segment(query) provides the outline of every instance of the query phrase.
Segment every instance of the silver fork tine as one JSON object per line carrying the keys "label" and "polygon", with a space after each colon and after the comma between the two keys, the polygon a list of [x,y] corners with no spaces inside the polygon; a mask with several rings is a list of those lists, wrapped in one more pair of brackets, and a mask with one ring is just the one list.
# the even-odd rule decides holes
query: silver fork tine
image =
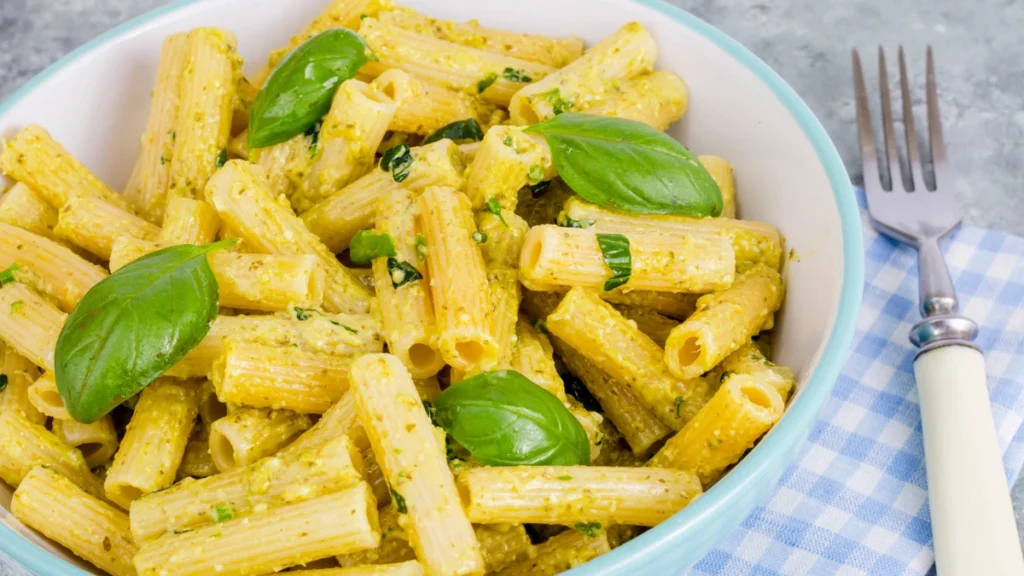
{"label": "silver fork tine", "polygon": [[[895,139],[889,86],[884,51],[880,45],[878,53],[879,79],[882,113],[883,141],[885,151],[888,162],[889,190],[895,191],[907,189],[903,182],[902,173],[899,161],[898,150]],[[901,186],[896,186],[898,181]]]}
{"label": "silver fork tine", "polygon": [[946,152],[943,139],[936,81],[934,67],[932,48],[928,45],[927,52],[926,77],[926,96],[930,153],[933,167],[933,190],[939,191],[941,183],[943,188],[953,189],[950,182],[946,177],[947,169]]}
{"label": "silver fork tine", "polygon": [[908,154],[908,164],[907,168],[915,191],[926,191],[923,176],[923,168],[919,151],[914,119],[903,47],[901,45],[898,50],[898,58],[905,134]]}
{"label": "silver fork tine", "polygon": [[857,49],[852,49],[852,64],[854,77],[856,109],[865,191],[879,188],[881,184],[878,168],[878,162],[865,83],[860,59]]}

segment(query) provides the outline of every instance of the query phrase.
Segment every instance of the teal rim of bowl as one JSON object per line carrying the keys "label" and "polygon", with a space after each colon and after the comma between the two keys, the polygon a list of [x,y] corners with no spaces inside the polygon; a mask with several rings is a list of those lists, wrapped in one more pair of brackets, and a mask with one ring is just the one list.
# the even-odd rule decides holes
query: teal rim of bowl
{"label": "teal rim of bowl", "polygon": [[[729,473],[702,497],[640,537],[571,571],[574,576],[589,574],[607,574],[629,569],[634,557],[667,553],[690,525],[728,505],[732,495],[760,477],[762,472],[777,466],[777,457],[789,447],[802,442],[829,395],[845,361],[852,342],[861,301],[864,272],[864,253],[860,214],[848,173],[833,143],[814,114],[792,88],[770,67],[736,40],[694,15],[659,0],[628,0],[658,12],[706,38],[746,67],[767,85],[796,121],[812,145],[828,176],[839,214],[843,243],[843,281],[836,317],[821,358],[804,388],[788,407],[785,415],[766,438]],[[0,116],[57,72],[119,36],[188,6],[200,4],[202,0],[178,0],[164,7],[153,10],[117,26],[81,46],[34,77],[0,104]],[[45,576],[88,574],[38,547],[5,524],[0,524],[0,549],[29,570]]]}

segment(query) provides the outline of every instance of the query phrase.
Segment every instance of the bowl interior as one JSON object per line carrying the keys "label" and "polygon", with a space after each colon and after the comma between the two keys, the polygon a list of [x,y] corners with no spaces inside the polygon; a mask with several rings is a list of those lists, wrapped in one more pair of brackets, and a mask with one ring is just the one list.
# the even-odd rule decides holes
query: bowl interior
{"label": "bowl interior", "polygon": [[[830,358],[832,375],[815,372],[840,310],[841,293],[849,306],[851,282],[859,293],[858,266],[846,255],[859,254],[859,232],[850,220],[856,213],[841,164],[826,137],[805,107],[768,68],[708,25],[654,0],[499,0],[403,0],[405,4],[439,17],[460,20],[476,18],[486,25],[533,32],[580,36],[591,46],[629,20],[641,21],[657,39],[660,53],[657,66],[681,74],[690,88],[690,109],[669,132],[696,153],[721,155],[734,165],[741,217],[769,222],[782,230],[791,253],[787,267],[788,296],[775,330],[776,361],[792,367],[799,377],[798,393],[781,425],[747,459],[784,441],[779,430],[800,412],[816,412],[825,395],[803,402],[811,387],[830,387],[842,358]],[[219,26],[235,31],[249,73],[261,65],[270,51],[279,46],[317,14],[327,0],[216,0],[201,2],[182,0],[106,34],[42,75],[0,107],[0,137],[9,137],[30,121],[43,125],[67,148],[116,190],[123,186],[133,165],[144,126],[161,42],[169,34],[199,26]],[[699,523],[712,528],[678,559],[686,566],[728,529],[689,509],[673,518],[672,534]],[[597,569],[612,569],[631,554],[653,551],[645,545],[670,532],[661,526],[598,562]],[[815,414],[803,415],[779,450],[789,455],[809,426]],[[29,533],[7,514],[11,489],[0,483],[0,520],[23,534]],[[846,317],[842,331],[828,347],[830,356],[844,355],[853,324]],[[33,540],[65,559],[69,554],[32,535]],[[723,481],[705,496],[737,488]],[[24,541],[3,548],[32,546]],[[745,463],[729,476],[743,474]]]}

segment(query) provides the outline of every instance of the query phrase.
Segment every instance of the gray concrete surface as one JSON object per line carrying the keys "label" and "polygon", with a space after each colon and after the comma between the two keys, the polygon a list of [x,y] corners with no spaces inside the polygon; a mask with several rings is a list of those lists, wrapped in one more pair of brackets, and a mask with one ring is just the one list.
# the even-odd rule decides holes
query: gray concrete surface
{"label": "gray concrete surface", "polygon": [[[1024,3],[1019,0],[851,0],[669,0],[714,24],[750,48],[783,76],[809,104],[833,138],[856,182],[860,177],[854,127],[849,64],[851,46],[861,49],[872,78],[875,74],[875,48],[882,43],[890,52],[890,72],[895,73],[895,48],[901,43],[908,51],[918,113],[922,115],[924,49],[929,43],[935,48],[946,136],[958,195],[965,206],[966,223],[1024,235],[1024,191],[1019,180],[1024,167],[1024,44],[1019,41],[1019,31],[1024,28]],[[35,74],[76,47],[117,24],[167,2],[163,0],[0,0],[0,101]],[[1024,482],[1019,482],[1013,492],[1019,525],[1024,533]],[[0,556],[0,574],[21,576],[25,573]]]}

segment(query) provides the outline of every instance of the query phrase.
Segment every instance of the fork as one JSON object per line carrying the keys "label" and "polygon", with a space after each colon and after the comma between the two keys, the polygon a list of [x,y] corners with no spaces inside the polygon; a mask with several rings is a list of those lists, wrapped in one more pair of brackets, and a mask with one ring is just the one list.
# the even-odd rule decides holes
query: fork
{"label": "fork", "polygon": [[926,68],[926,105],[931,177],[929,181],[917,142],[903,48],[898,54],[907,162],[903,170],[896,141],[884,50],[879,47],[879,77],[883,134],[881,163],[877,155],[867,95],[859,54],[854,48],[852,55],[858,127],[865,188],[871,222],[881,233],[917,248],[919,259],[919,294],[922,319],[910,329],[910,340],[919,350],[913,362],[921,410],[930,511],[938,575],[943,576],[1019,576],[1024,574],[1024,564],[989,401],[983,353],[972,343],[978,332],[977,323],[959,314],[956,293],[939,247],[939,240],[959,225],[962,215],[952,190],[941,127],[932,49],[928,46]]}

